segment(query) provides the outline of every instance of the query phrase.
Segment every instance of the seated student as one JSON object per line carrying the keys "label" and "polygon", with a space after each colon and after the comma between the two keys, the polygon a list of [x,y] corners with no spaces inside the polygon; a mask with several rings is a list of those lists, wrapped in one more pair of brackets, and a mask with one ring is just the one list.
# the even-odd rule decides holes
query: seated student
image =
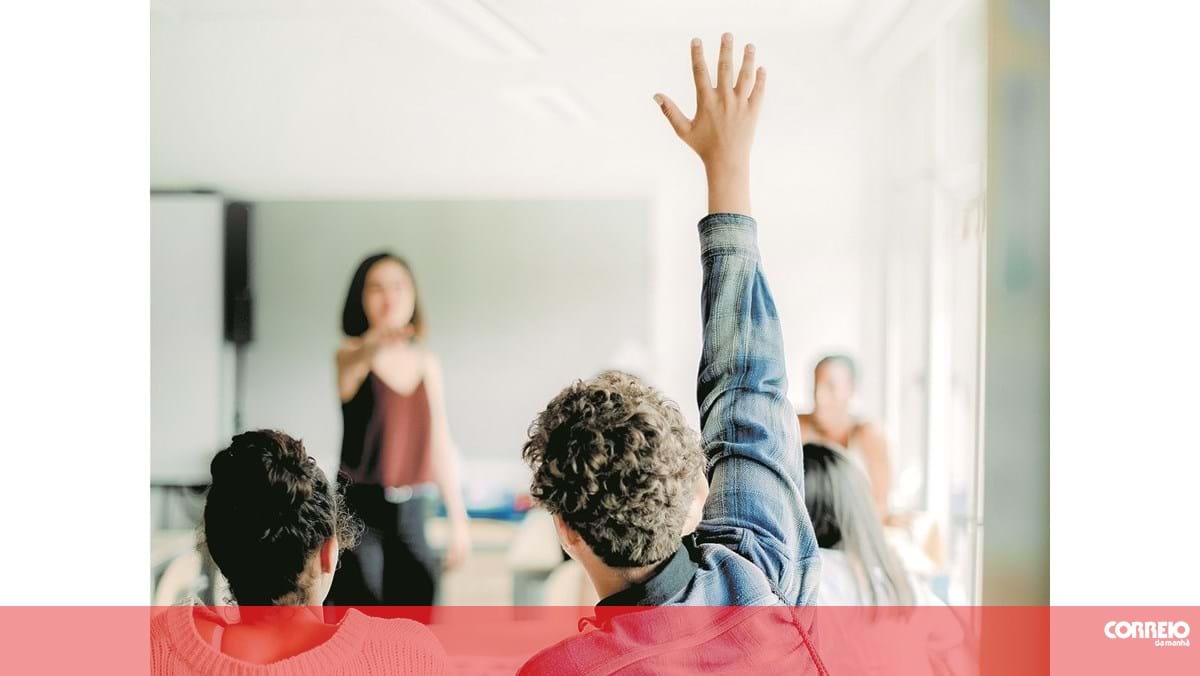
{"label": "seated student", "polygon": [[[709,181],[709,214],[698,223],[704,288],[702,292],[703,346],[697,383],[702,435],[690,429],[675,404],[634,377],[614,371],[568,386],[535,418],[522,454],[533,470],[531,496],[553,515],[563,549],[582,565],[600,598],[591,630],[540,651],[521,668],[524,674],[741,672],[763,668],[772,673],[824,673],[812,644],[810,616],[794,607],[814,602],[819,556],[801,492],[803,482],[798,425],[788,400],[781,325],[758,258],[755,221],[750,217],[748,168],[751,142],[765,87],[765,73],[754,69],[754,47],[747,45],[736,84],[733,79],[732,36],[725,34],[721,43],[716,88],[711,87],[700,40],[691,43],[698,111],[689,120],[664,96],[655,97],[676,132],[702,158]],[[688,516],[703,504],[703,516],[690,536],[682,537],[694,523]],[[661,606],[635,612],[632,606]]]}
{"label": "seated student", "polygon": [[891,468],[887,441],[880,424],[854,416],[851,405],[858,383],[858,370],[853,359],[846,355],[835,354],[822,357],[813,369],[814,403],[812,412],[799,415],[801,434],[805,440],[831,444],[847,449],[851,458],[861,465],[870,480],[871,493],[881,517],[887,522],[893,516],[888,509],[891,486]]}
{"label": "seated student", "polygon": [[230,623],[224,612],[200,607],[174,607],[156,616],[151,625],[151,665],[153,674],[261,673],[266,674],[341,674],[444,673],[446,659],[441,645],[426,627],[410,620],[370,618],[351,609],[337,625],[325,624],[321,604],[330,590],[341,548],[353,544],[358,532],[336,491],[299,441],[277,431],[264,430],[238,434],[211,462],[212,482],[206,499],[202,529],[203,542],[228,584],[240,618]]}
{"label": "seated student", "polygon": [[822,561],[822,585],[818,592],[818,602],[822,605],[918,605],[918,591],[923,592],[922,601],[929,602],[934,594],[908,574],[888,545],[869,490],[867,478],[846,452],[821,444],[807,443],[803,445],[804,468],[804,500],[816,534]]}
{"label": "seated student", "polygon": [[940,673],[930,665],[943,664],[952,674],[961,672],[963,631],[951,610],[931,608],[916,610],[912,606],[943,606],[928,585],[906,570],[887,544],[865,473],[845,452],[825,445],[808,443],[803,446],[804,468],[804,498],[820,549],[822,579],[816,602],[822,606],[903,606],[891,612],[821,609],[822,653],[833,673],[903,673],[907,674]]}

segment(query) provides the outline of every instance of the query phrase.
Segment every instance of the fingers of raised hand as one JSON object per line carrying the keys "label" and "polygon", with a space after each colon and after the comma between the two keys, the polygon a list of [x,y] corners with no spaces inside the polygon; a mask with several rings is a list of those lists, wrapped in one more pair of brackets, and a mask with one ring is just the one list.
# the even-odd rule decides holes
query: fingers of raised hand
{"label": "fingers of raised hand", "polygon": [[691,122],[670,98],[662,94],[656,94],[654,99],[659,106],[674,130],[681,137],[685,137],[691,127]]}
{"label": "fingers of raised hand", "polygon": [[731,75],[732,69],[732,54],[733,36],[729,33],[724,33],[721,38],[719,52],[717,71],[717,89],[721,92],[732,90],[733,84]]}
{"label": "fingers of raised hand", "polygon": [[766,91],[766,69],[760,66],[756,71],[753,89],[750,93],[749,98],[749,103],[752,109],[756,109],[760,106]]}
{"label": "fingers of raised hand", "polygon": [[739,97],[747,99],[754,85],[755,75],[755,49],[754,45],[748,43],[744,49],[742,64],[734,90]]}
{"label": "fingers of raised hand", "polygon": [[691,54],[693,75],[697,92],[697,100],[699,101],[711,95],[712,91],[712,87],[704,55],[702,41],[698,38],[694,38],[691,43]]}

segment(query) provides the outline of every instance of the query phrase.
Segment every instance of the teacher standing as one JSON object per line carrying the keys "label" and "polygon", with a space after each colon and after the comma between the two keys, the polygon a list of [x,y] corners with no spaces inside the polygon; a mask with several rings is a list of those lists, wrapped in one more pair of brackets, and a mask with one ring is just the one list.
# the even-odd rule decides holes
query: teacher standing
{"label": "teacher standing", "polygon": [[[340,477],[350,509],[361,518],[367,528],[357,549],[346,553],[330,594],[336,605],[433,605],[440,570],[456,567],[469,552],[468,520],[461,495],[457,455],[446,419],[440,362],[424,342],[425,330],[414,276],[406,261],[386,251],[368,257],[357,267],[347,295],[342,316],[343,340],[336,353],[337,379],[343,419],[343,435]],[[425,538],[425,524],[435,486],[446,507],[450,536],[444,561],[437,562]]]}

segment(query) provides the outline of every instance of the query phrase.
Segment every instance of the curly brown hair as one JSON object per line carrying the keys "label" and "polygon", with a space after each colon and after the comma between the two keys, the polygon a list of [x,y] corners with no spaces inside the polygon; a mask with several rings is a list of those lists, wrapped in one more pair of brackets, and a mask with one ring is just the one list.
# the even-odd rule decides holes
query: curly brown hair
{"label": "curly brown hair", "polygon": [[704,471],[704,458],[699,435],[687,425],[676,404],[632,375],[610,370],[589,381],[577,381],[558,394],[532,423],[522,455],[533,471],[531,494],[535,501],[575,530],[606,564],[616,567],[646,566],[662,561],[677,549],[697,477]]}

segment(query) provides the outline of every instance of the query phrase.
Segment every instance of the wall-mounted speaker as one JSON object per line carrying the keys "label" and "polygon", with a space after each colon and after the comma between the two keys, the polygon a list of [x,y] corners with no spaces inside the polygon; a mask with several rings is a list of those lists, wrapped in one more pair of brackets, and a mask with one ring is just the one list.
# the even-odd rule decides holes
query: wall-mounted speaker
{"label": "wall-mounted speaker", "polygon": [[226,340],[240,346],[250,343],[253,338],[253,297],[251,261],[252,227],[252,204],[243,202],[229,202],[225,204],[224,252],[224,332]]}

